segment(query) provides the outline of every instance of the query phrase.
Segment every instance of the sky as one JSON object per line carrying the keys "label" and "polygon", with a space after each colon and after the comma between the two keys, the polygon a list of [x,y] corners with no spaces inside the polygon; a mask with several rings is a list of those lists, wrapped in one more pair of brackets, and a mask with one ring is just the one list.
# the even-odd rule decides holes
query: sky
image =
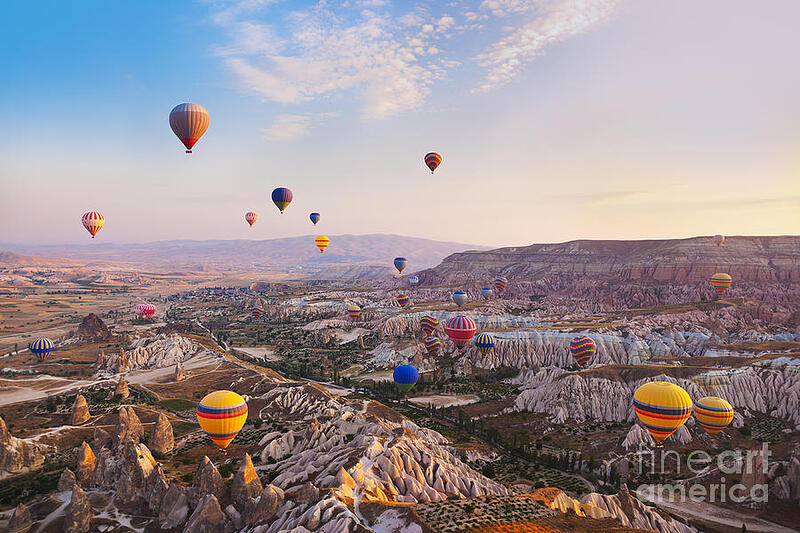
{"label": "sky", "polygon": [[[277,0],[89,2],[44,1],[4,4],[0,18],[0,244],[88,243],[80,215],[98,209],[107,220],[96,239],[116,243],[180,239],[263,239],[312,234],[390,233],[489,246],[521,245],[583,238],[628,239],[726,235],[800,234],[800,35],[800,1],[608,0],[301,1]],[[189,156],[168,126],[168,111],[181,101],[202,104],[211,115],[211,127]],[[279,185],[292,188],[295,200],[282,216],[270,202],[270,191]],[[423,164],[423,155],[431,150],[445,159],[433,176]],[[243,220],[248,209],[261,216],[252,229]],[[307,218],[312,210],[323,214],[316,228]]]}

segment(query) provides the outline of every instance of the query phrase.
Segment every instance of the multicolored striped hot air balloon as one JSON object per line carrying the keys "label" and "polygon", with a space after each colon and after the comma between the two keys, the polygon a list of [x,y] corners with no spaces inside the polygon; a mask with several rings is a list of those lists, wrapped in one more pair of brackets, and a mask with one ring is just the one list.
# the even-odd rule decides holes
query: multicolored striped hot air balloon
{"label": "multicolored striped hot air balloon", "polygon": [[500,295],[504,290],[505,289],[508,282],[507,278],[506,278],[502,276],[499,276],[494,279],[493,283],[495,288]]}
{"label": "multicolored striped hot air balloon", "polygon": [[258,215],[254,212],[250,211],[245,214],[245,219],[251,228],[256,221],[258,217]]}
{"label": "multicolored striped hot air balloon", "polygon": [[487,299],[491,297],[493,292],[492,288],[488,287],[483,287],[480,292],[483,297]]}
{"label": "multicolored striped hot air balloon", "polygon": [[217,446],[224,450],[231,442],[239,432],[245,423],[248,415],[248,408],[244,399],[235,392],[224,390],[211,392],[201,400],[197,407],[197,418],[200,426],[203,430]]}
{"label": "multicolored striped hot air balloon", "polygon": [[421,318],[420,323],[421,328],[423,332],[427,335],[431,335],[435,331],[439,324],[438,318],[432,315],[426,315]]}
{"label": "multicolored striped hot air balloon", "polygon": [[486,333],[480,333],[475,339],[475,344],[481,353],[481,354],[485,355],[491,352],[495,345],[495,340],[490,334]]}
{"label": "multicolored striped hot air balloon", "polygon": [[467,295],[466,292],[462,291],[455,291],[452,296],[452,300],[455,302],[458,307],[462,307],[464,303],[466,303],[467,299]]}
{"label": "multicolored striped hot air balloon", "polygon": [[407,258],[401,257],[398,257],[394,258],[393,263],[395,267],[398,271],[400,274],[404,270],[408,262]]}
{"label": "multicolored striped hot air balloon", "polygon": [[186,148],[186,153],[192,153],[192,149],[195,144],[208,129],[210,122],[210,118],[207,111],[203,106],[192,103],[183,103],[174,107],[170,113],[169,118],[169,123],[172,130]]}
{"label": "multicolored striped hot air balloon", "polygon": [[732,282],[732,277],[725,273],[715,273],[711,278],[711,283],[719,295],[721,295],[731,286]]}
{"label": "multicolored striped hot air balloon", "polygon": [[396,299],[397,303],[402,307],[406,307],[410,302],[410,297],[405,294],[401,294],[396,297]]}
{"label": "multicolored striped hot air balloon", "polygon": [[433,336],[428,336],[423,339],[424,346],[426,347],[428,354],[435,357],[439,352],[441,347],[441,341],[437,337]]}
{"label": "multicolored striped hot air balloon", "polygon": [[429,152],[424,157],[424,161],[426,165],[431,171],[432,175],[436,169],[442,162],[442,157],[438,153],[434,152]]}
{"label": "multicolored striped hot air balloon", "polygon": [[449,319],[445,325],[445,331],[449,338],[453,341],[457,348],[464,348],[474,336],[477,330],[475,322],[470,318],[462,315],[458,315]]}
{"label": "multicolored striped hot air balloon", "polygon": [[683,425],[692,413],[692,401],[688,393],[682,388],[669,382],[659,381],[653,381],[642,385],[635,391],[633,401],[635,411],[640,421],[657,442],[662,442]]}
{"label": "multicolored striped hot air balloon", "polygon": [[54,349],[54,344],[49,338],[40,338],[35,340],[29,345],[29,349],[35,356],[39,362],[43,362],[47,359],[49,355]]}
{"label": "multicolored striped hot air balloon", "polygon": [[715,243],[718,247],[722,245],[725,241],[725,236],[720,234],[716,234],[718,235],[714,235],[713,239]]}
{"label": "multicolored striped hot air balloon", "polygon": [[718,397],[708,396],[697,401],[694,407],[694,416],[697,421],[709,435],[713,436],[729,425],[734,417],[734,411],[730,403],[723,399]]}
{"label": "multicolored striped hot air balloon", "polygon": [[401,393],[407,393],[417,383],[419,376],[417,369],[410,365],[400,365],[394,370],[393,375],[394,382]]}
{"label": "multicolored striped hot air balloon", "polygon": [[570,341],[570,351],[573,357],[579,366],[585,367],[589,364],[597,349],[596,344],[590,337],[584,336],[579,336]]}
{"label": "multicolored striped hot air balloon", "polygon": [[260,305],[254,305],[254,306],[250,308],[250,313],[253,317],[257,318],[261,318],[264,314],[264,308]]}
{"label": "multicolored striped hot air balloon", "polygon": [[409,276],[408,280],[410,285],[413,286],[415,286],[419,284],[419,277],[415,275],[411,275],[413,276]]}
{"label": "multicolored striped hot air balloon", "polygon": [[330,243],[330,239],[324,235],[320,235],[316,237],[315,242],[316,245],[320,251],[320,253],[323,253]]}
{"label": "multicolored striped hot air balloon", "polygon": [[293,194],[291,190],[287,188],[283,187],[278,187],[272,191],[271,198],[273,202],[277,207],[282,214],[284,211],[293,200]]}
{"label": "multicolored striped hot air balloon", "polygon": [[89,232],[93,239],[95,236],[104,225],[104,217],[99,212],[95,211],[91,211],[86,213],[82,216],[82,225]]}
{"label": "multicolored striped hot air balloon", "polygon": [[312,212],[309,216],[310,219],[314,225],[316,225],[320,219],[321,217],[320,213],[314,212]]}
{"label": "multicolored striped hot air balloon", "polygon": [[151,319],[156,312],[156,308],[153,304],[141,303],[135,305],[134,309],[135,313],[139,318],[144,319]]}
{"label": "multicolored striped hot air balloon", "polygon": [[357,305],[351,305],[347,307],[347,312],[350,318],[354,321],[358,320],[360,316],[361,312],[361,308]]}

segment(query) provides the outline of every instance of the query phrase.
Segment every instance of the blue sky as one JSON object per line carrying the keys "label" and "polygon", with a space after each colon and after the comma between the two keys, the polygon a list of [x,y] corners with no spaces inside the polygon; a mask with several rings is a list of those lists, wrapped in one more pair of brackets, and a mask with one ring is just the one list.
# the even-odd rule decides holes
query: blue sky
{"label": "blue sky", "polygon": [[[97,238],[115,242],[189,238],[268,238],[294,235],[385,232],[488,245],[509,245],[583,238],[649,238],[715,234],[800,234],[800,39],[796,31],[800,4],[789,0],[755,4],[743,1],[491,0],[411,3],[380,0],[324,2],[238,0],[226,2],[21,2],[3,8],[0,30],[0,242],[83,242],[87,237],[78,220],[85,210],[99,209],[108,221]],[[166,123],[170,108],[187,100],[208,108],[212,126],[188,157]],[[275,186],[291,187],[296,200],[282,217],[268,200]],[[428,150],[440,151],[445,161],[433,177],[421,163]],[[251,230],[242,219],[248,209],[262,217]],[[314,229],[306,217],[310,211],[322,212],[322,222]]]}

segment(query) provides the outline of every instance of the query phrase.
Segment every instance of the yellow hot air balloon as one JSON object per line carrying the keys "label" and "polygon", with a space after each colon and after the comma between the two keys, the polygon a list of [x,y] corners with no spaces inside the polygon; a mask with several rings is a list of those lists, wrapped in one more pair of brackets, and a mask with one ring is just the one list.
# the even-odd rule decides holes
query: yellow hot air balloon
{"label": "yellow hot air balloon", "polygon": [[693,405],[689,394],[682,388],[672,383],[661,381],[653,381],[642,385],[635,391],[633,401],[635,411],[639,419],[657,442],[662,442],[684,424],[691,414]]}
{"label": "yellow hot air balloon", "polygon": [[197,407],[197,416],[199,424],[203,430],[216,445],[224,450],[241,430],[247,418],[248,408],[244,399],[236,393],[231,391],[222,390],[210,393],[201,400]]}
{"label": "yellow hot air balloon", "polygon": [[721,295],[729,288],[732,283],[732,277],[725,273],[715,273],[711,278],[711,282],[717,292]]}
{"label": "yellow hot air balloon", "polygon": [[694,408],[694,414],[697,421],[704,429],[711,436],[715,435],[730,424],[734,417],[734,411],[730,403],[720,397],[705,397],[697,401]]}
{"label": "yellow hot air balloon", "polygon": [[315,243],[318,248],[319,248],[321,254],[322,253],[323,253],[330,243],[330,239],[326,236],[325,235],[321,235],[317,237],[316,236]]}

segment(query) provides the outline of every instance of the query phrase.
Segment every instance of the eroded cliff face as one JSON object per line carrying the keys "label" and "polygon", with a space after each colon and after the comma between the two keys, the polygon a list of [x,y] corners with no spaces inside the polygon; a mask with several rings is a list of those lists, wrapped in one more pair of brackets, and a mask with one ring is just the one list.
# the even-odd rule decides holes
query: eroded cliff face
{"label": "eroded cliff face", "polygon": [[45,455],[50,448],[30,439],[22,439],[14,437],[11,433],[2,417],[0,417],[0,478],[38,468],[44,463]]}
{"label": "eroded cliff face", "polygon": [[146,336],[135,339],[127,350],[122,349],[118,352],[97,359],[96,364],[99,370],[114,373],[126,372],[130,370],[160,368],[178,364],[204,351],[202,346],[183,336],[176,334],[159,334],[155,336]]}

